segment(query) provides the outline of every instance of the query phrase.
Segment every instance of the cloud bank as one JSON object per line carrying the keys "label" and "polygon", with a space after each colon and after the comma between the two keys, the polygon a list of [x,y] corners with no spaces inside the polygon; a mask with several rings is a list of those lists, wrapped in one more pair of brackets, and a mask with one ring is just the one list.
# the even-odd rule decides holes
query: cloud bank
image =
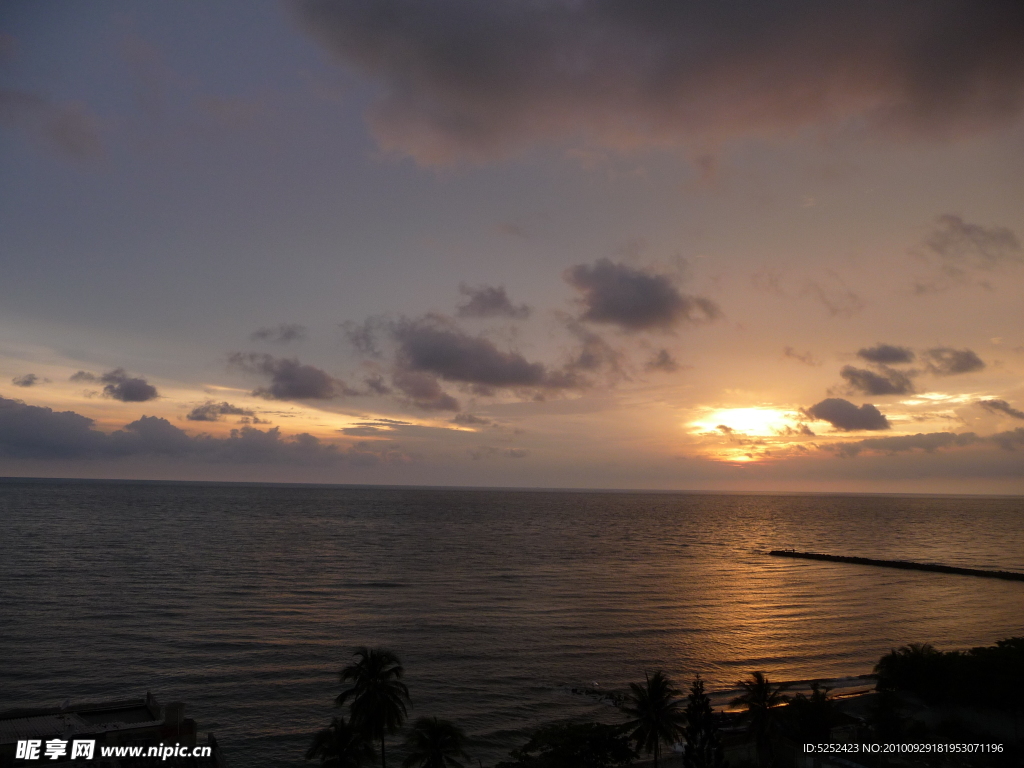
{"label": "cloud bank", "polygon": [[375,447],[360,443],[346,448],[324,443],[314,436],[304,433],[285,439],[276,427],[265,431],[247,426],[231,431],[229,437],[217,438],[206,435],[191,436],[162,418],[144,416],[109,434],[95,429],[93,420],[70,411],[55,412],[49,408],[28,405],[20,401],[0,397],[0,456],[15,459],[61,459],[94,460],[143,456],[154,456],[185,461],[234,463],[300,464],[307,465],[343,463],[368,465],[382,462],[405,461],[405,455],[391,446]]}
{"label": "cloud bank", "polygon": [[367,116],[372,130],[383,148],[409,154],[425,165],[465,158],[486,162],[540,141],[579,140],[615,148],[708,144],[739,136],[791,134],[804,128],[855,124],[881,135],[946,138],[988,130],[1016,119],[1024,104],[1024,11],[1016,0],[913,2],[909,0],[868,0],[853,4],[824,4],[810,0],[669,3],[658,0],[553,0],[545,2],[446,0],[424,3],[413,0],[298,0],[292,5],[303,28],[340,60],[379,84],[379,98]]}

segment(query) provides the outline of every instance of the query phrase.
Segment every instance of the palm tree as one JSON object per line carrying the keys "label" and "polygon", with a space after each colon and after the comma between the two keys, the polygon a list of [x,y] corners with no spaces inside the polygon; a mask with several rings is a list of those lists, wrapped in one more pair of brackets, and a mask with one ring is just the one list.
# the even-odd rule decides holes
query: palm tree
{"label": "palm tree", "polygon": [[686,745],[683,760],[684,768],[721,768],[725,765],[720,736],[711,702],[704,689],[704,682],[698,674],[692,683],[685,712],[687,723],[683,733]]}
{"label": "palm tree", "polygon": [[773,708],[788,701],[788,696],[782,695],[788,684],[772,685],[764,673],[760,671],[750,672],[750,680],[737,681],[737,685],[745,692],[732,700],[731,706],[746,706],[752,729],[757,743],[758,759],[760,765],[766,768],[773,764],[774,758],[771,742],[771,737],[775,724]]}
{"label": "palm tree", "polygon": [[386,768],[385,736],[393,733],[402,726],[407,715],[408,687],[400,681],[405,672],[397,655],[387,649],[359,647],[352,652],[357,661],[341,670],[340,679],[342,684],[351,683],[336,699],[336,705],[343,706],[349,701],[352,724],[364,730],[372,739],[381,741],[381,768]]}
{"label": "palm tree", "polygon": [[469,759],[463,748],[466,738],[465,733],[452,722],[435,718],[422,717],[416,721],[406,739],[406,747],[409,751],[409,755],[403,762],[403,768],[464,768],[457,758]]}
{"label": "palm tree", "polygon": [[650,675],[645,674],[646,684],[630,683],[631,692],[628,705],[623,707],[623,711],[635,718],[626,725],[634,730],[630,738],[649,754],[653,752],[655,768],[657,768],[662,740],[673,744],[682,734],[685,717],[680,708],[681,702],[678,698],[681,692],[676,688],[670,678],[660,671]]}
{"label": "palm tree", "polygon": [[372,761],[374,756],[373,750],[364,733],[342,718],[333,718],[330,725],[316,734],[310,747],[306,752],[305,759],[309,760],[319,757],[321,765],[327,768],[357,768]]}

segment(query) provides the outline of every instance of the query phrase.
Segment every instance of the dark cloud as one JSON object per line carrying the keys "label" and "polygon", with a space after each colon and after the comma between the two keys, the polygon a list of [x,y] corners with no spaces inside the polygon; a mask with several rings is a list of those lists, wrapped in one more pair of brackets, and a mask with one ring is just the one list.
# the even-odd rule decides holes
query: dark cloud
{"label": "dark cloud", "polygon": [[92,460],[126,458],[136,456],[158,456],[186,461],[235,463],[298,464],[306,465],[344,463],[358,465],[406,461],[407,457],[394,447],[379,448],[363,443],[344,448],[323,442],[308,433],[289,438],[284,437],[276,427],[263,432],[253,427],[233,429],[228,437],[216,438],[206,435],[191,436],[162,418],[145,416],[108,435],[95,429],[93,420],[72,412],[54,412],[49,408],[27,405],[22,401],[0,398],[0,456],[21,459],[71,459]]}
{"label": "dark cloud", "polygon": [[16,386],[26,388],[34,386],[40,381],[40,377],[33,373],[29,373],[22,376],[12,378],[12,383]]}
{"label": "dark cloud", "polygon": [[909,394],[914,392],[913,384],[908,374],[885,366],[879,366],[879,373],[864,369],[860,369],[847,365],[841,369],[840,376],[848,382],[852,390],[864,394],[875,395]]}
{"label": "dark cloud", "polygon": [[827,421],[836,429],[841,431],[882,430],[889,429],[890,425],[885,416],[873,405],[865,403],[858,407],[845,399],[837,398],[828,398],[816,404],[805,410],[806,414],[813,419]]}
{"label": "dark cloud", "polygon": [[818,366],[822,364],[810,352],[800,353],[796,352],[793,347],[787,346],[784,350],[783,355],[788,358],[794,359],[808,366]]}
{"label": "dark cloud", "polygon": [[69,381],[76,382],[95,382],[99,381],[99,377],[92,373],[82,370],[80,370],[73,374],[69,377]]}
{"label": "dark cloud", "polygon": [[913,361],[915,356],[911,349],[882,343],[880,343],[875,346],[858,350],[857,355],[863,359],[873,363],[884,365],[905,363],[909,363]]}
{"label": "dark cloud", "polygon": [[75,160],[86,160],[103,156],[103,149],[99,134],[99,122],[84,104],[78,103],[56,104],[36,94],[26,91],[0,88],[0,124],[17,126],[59,153]]}
{"label": "dark cloud", "polygon": [[[448,381],[498,388],[537,387],[547,384],[547,372],[543,364],[529,362],[517,352],[502,352],[488,338],[469,336],[439,316],[427,316],[416,320],[403,319],[392,326],[392,333],[399,345],[396,357],[397,368],[406,371],[427,373]],[[406,391],[396,380],[395,385]]]}
{"label": "dark cloud", "polygon": [[290,324],[282,323],[275,327],[262,327],[251,334],[251,339],[255,341],[266,341],[278,343],[286,343],[292,341],[297,341],[305,339],[307,335],[307,327],[297,324]]}
{"label": "dark cloud", "polygon": [[[130,377],[123,368],[118,368],[105,373],[99,377],[99,381],[104,384],[103,395],[123,402],[144,402],[154,399],[159,396],[156,388],[140,377]],[[82,371],[73,375],[72,380],[90,380],[87,378],[77,378]]]}
{"label": "dark cloud", "polygon": [[93,420],[70,411],[55,412],[49,408],[27,405],[24,402],[0,397],[0,455],[13,458],[75,458],[97,455],[104,450],[108,440],[105,434],[93,429]]}
{"label": "dark cloud", "polygon": [[427,410],[438,410],[457,411],[461,408],[459,402],[443,390],[436,377],[423,371],[400,369],[393,375],[393,383],[398,389],[411,399],[416,406]]}
{"label": "dark cloud", "polygon": [[294,6],[305,29],[343,62],[380,83],[380,97],[367,116],[379,143],[386,149],[410,153],[422,163],[446,162],[462,156],[487,161],[537,141],[572,138],[603,146],[709,144],[737,136],[790,134],[810,126],[857,125],[888,136],[924,135],[944,138],[994,128],[1018,117],[1024,101],[1024,10],[1018,0],[915,2],[908,0],[868,0],[852,4],[827,4],[806,0],[753,3],[575,0],[529,3],[508,1],[440,0],[426,4],[416,0],[299,0]]}
{"label": "dark cloud", "polygon": [[939,347],[927,350],[925,354],[927,365],[930,372],[939,375],[952,375],[977,371],[984,368],[985,364],[976,353],[968,349],[958,350],[947,347]]}
{"label": "dark cloud", "polygon": [[1024,420],[1024,411],[1013,408],[1007,401],[999,399],[991,399],[979,401],[979,405],[993,413],[1001,413],[1012,417],[1012,418]]}
{"label": "dark cloud", "polygon": [[667,349],[660,349],[645,365],[645,370],[651,371],[674,372],[679,369],[679,364]]}
{"label": "dark cloud", "polygon": [[330,399],[345,394],[354,394],[345,387],[344,383],[332,377],[324,371],[311,365],[301,364],[296,358],[276,358],[268,354],[250,353],[233,353],[229,358],[230,364],[249,372],[269,376],[271,380],[270,386],[254,390],[252,394],[270,399],[287,400],[320,399]]}
{"label": "dark cloud", "polygon": [[667,276],[651,273],[602,258],[593,265],[578,265],[566,270],[565,279],[584,295],[582,299],[585,310],[579,320],[616,325],[626,331],[667,330],[683,322],[706,322],[720,317],[721,313],[716,304],[707,298],[682,294]]}
{"label": "dark cloud", "polygon": [[254,411],[235,406],[227,402],[223,402],[217,403],[213,401],[206,401],[208,402],[194,408],[185,418],[191,421],[218,421],[221,415],[232,415],[254,417]]}
{"label": "dark cloud", "polygon": [[458,290],[468,298],[467,302],[459,306],[457,310],[457,316],[482,318],[489,317],[507,317],[513,319],[526,319],[531,313],[530,307],[525,304],[517,306],[513,305],[506,292],[505,287],[481,286],[473,288],[461,283]]}

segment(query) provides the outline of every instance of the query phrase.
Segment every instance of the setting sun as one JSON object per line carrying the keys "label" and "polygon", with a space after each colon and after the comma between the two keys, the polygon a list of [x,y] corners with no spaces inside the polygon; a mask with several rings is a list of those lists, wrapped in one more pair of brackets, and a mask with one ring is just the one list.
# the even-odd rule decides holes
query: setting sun
{"label": "setting sun", "polygon": [[691,427],[704,431],[737,432],[749,435],[766,436],[778,434],[794,428],[798,420],[798,413],[767,407],[749,407],[747,408],[728,408],[709,411],[707,415],[690,423]]}

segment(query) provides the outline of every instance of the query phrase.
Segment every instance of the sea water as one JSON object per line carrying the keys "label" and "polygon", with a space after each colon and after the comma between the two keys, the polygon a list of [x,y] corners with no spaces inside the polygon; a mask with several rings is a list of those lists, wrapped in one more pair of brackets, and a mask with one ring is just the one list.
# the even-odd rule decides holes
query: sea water
{"label": "sea water", "polygon": [[1024,572],[1024,501],[1019,498],[852,495],[758,495],[467,490],[8,480],[0,483],[0,709],[154,695],[162,701],[185,700],[202,733],[214,731],[234,768],[298,766],[314,732],[329,722],[342,668],[357,645],[390,647],[402,658],[412,699],[410,719],[424,715],[451,719],[468,731],[474,764],[492,765],[537,726],[569,718],[615,721],[622,716],[595,697],[574,695],[571,689],[624,690],[647,671],[664,670],[683,687],[699,672],[722,702],[751,670],[763,670],[776,681],[868,674],[881,654],[908,642],[930,642],[942,649],[967,648],[1024,633],[1024,584],[963,576],[769,557],[776,547]]}

